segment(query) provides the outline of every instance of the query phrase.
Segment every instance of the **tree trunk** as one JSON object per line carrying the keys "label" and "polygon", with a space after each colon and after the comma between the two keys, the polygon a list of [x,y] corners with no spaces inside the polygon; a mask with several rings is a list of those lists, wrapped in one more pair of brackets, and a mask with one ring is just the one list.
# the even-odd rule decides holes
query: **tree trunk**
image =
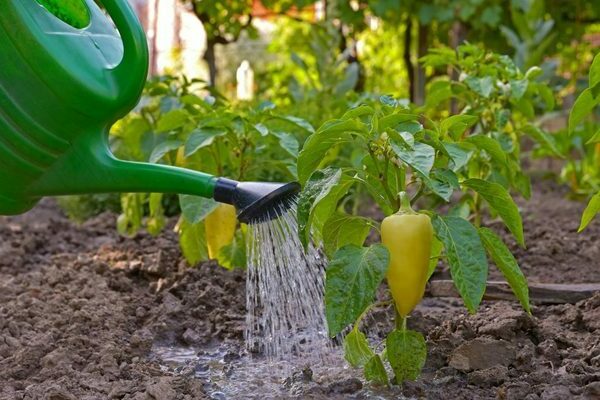
{"label": "tree trunk", "polygon": [[425,88],[426,82],[425,71],[424,69],[418,60],[427,54],[428,48],[429,27],[427,25],[419,24],[418,31],[418,45],[417,52],[418,58],[415,66],[416,70],[416,74],[414,88],[414,102],[418,105],[424,104],[425,98]]}
{"label": "tree trunk", "polygon": [[216,56],[215,52],[216,42],[213,40],[207,39],[207,46],[206,50],[204,54],[204,60],[207,64],[209,72],[209,86],[214,87],[216,86],[216,82],[218,73],[216,62]]}
{"label": "tree trunk", "polygon": [[411,102],[414,101],[415,82],[414,69],[412,62],[411,54],[412,40],[412,20],[411,15],[407,16],[405,31],[404,44],[404,51],[403,55],[404,61],[408,76],[409,86],[409,97]]}

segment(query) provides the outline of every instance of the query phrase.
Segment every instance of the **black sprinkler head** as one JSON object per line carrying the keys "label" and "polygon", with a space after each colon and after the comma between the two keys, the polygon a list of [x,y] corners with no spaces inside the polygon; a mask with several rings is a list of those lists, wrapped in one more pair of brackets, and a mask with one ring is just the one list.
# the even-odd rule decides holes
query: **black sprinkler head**
{"label": "black sprinkler head", "polygon": [[244,223],[249,224],[264,222],[278,217],[290,208],[292,201],[300,191],[301,187],[298,182],[285,183],[239,182],[223,178],[219,178],[215,186],[214,197],[215,201],[234,205],[238,211],[238,220]]}

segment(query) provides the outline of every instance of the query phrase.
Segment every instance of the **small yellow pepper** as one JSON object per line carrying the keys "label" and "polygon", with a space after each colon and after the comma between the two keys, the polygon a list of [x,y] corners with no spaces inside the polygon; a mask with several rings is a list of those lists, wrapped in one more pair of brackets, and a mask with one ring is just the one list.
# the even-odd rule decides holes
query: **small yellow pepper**
{"label": "small yellow pepper", "polygon": [[422,299],[427,281],[433,236],[433,229],[429,215],[416,213],[410,206],[410,202],[406,193],[400,193],[401,207],[397,213],[389,216],[384,219],[381,226],[382,243],[388,248],[390,255],[390,261],[387,276],[388,284],[398,312],[402,318],[406,317]]}
{"label": "small yellow pepper", "polygon": [[209,258],[214,259],[218,259],[221,249],[226,246],[232,243],[235,233],[237,223],[235,206],[227,204],[220,204],[217,208],[208,215],[205,220],[205,226],[206,236]]}

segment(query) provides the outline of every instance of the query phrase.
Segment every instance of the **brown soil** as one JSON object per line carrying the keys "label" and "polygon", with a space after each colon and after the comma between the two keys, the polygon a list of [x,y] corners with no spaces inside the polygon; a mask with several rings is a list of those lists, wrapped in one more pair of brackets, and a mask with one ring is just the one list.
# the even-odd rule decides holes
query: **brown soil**
{"label": "brown soil", "polygon": [[[203,349],[226,348],[221,363],[225,371],[235,368],[243,354],[242,336],[245,310],[244,273],[226,271],[211,262],[194,269],[187,268],[181,258],[175,234],[169,229],[155,239],[144,233],[125,239],[115,233],[115,215],[105,214],[78,226],[68,221],[50,200],[23,217],[0,217],[0,399],[208,399],[208,381],[187,368],[173,369],[162,366],[151,352],[154,343],[169,343]],[[430,349],[424,375],[419,381],[389,389],[371,388],[348,370],[331,379],[316,376],[308,369],[300,370],[281,383],[274,397],[253,395],[251,391],[239,398],[369,398],[375,394],[383,398],[412,397],[434,399],[600,399],[600,294],[576,305],[535,306],[531,317],[524,313],[515,302],[484,303],[476,316],[467,315],[457,299],[426,299],[408,323],[426,335]],[[583,205],[564,200],[562,190],[542,184],[529,203],[522,203],[528,249],[515,251],[530,281],[553,282],[600,282],[600,222],[595,223],[583,234],[575,234]],[[375,327],[389,327],[389,314],[381,310],[370,317]]]}

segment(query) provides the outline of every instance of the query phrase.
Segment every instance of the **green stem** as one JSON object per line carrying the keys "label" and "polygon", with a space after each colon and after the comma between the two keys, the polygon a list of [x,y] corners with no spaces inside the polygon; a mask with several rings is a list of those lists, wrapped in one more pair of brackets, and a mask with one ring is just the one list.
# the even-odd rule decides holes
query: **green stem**
{"label": "green stem", "polygon": [[392,302],[393,301],[389,300],[388,301],[384,301],[370,304],[359,316],[355,321],[353,330],[358,330],[360,325],[360,324],[364,318],[373,308],[377,307],[386,306],[392,303]]}
{"label": "green stem", "polygon": [[412,208],[410,199],[407,193],[403,191],[399,193],[400,205],[400,207],[398,213],[403,214],[417,214]]}

